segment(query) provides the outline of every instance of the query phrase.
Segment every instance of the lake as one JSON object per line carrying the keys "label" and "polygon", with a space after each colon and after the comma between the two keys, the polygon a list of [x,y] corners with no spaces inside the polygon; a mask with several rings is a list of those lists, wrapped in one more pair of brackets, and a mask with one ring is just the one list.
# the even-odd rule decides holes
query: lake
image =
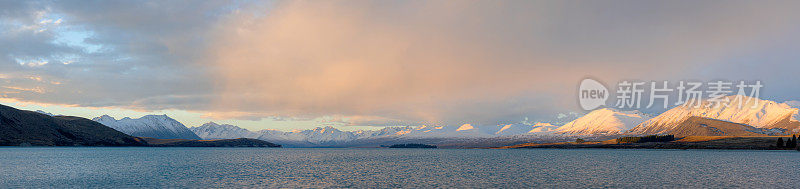
{"label": "lake", "polygon": [[0,188],[19,187],[34,188],[71,187],[88,188],[193,187],[240,187],[339,188],[344,187],[367,188],[420,188],[443,187],[474,188],[518,188],[541,187],[578,188],[630,187],[687,188],[691,187],[718,188],[740,187],[765,188],[788,188],[800,186],[800,152],[790,151],[689,150],[559,149],[520,149],[502,150],[480,149],[365,149],[225,148],[51,147],[31,148],[6,147],[0,149]]}

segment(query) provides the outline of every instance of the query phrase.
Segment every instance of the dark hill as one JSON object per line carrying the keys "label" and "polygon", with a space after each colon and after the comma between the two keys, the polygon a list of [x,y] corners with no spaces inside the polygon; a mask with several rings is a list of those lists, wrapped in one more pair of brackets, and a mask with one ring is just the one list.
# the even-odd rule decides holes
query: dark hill
{"label": "dark hill", "polygon": [[130,136],[101,124],[88,119],[69,116],[49,116],[35,112],[16,109],[5,105],[0,105],[0,146],[17,146],[24,145],[41,146],[145,146],[148,144],[141,139]]}
{"label": "dark hill", "polygon": [[244,138],[232,139],[206,140],[199,140],[177,139],[166,139],[146,138],[142,138],[145,140],[152,146],[159,147],[281,147],[281,145],[276,144],[261,140]]}
{"label": "dark hill", "polygon": [[414,143],[410,143],[406,144],[395,144],[387,147],[390,148],[437,148],[437,146],[433,145],[422,144]]}

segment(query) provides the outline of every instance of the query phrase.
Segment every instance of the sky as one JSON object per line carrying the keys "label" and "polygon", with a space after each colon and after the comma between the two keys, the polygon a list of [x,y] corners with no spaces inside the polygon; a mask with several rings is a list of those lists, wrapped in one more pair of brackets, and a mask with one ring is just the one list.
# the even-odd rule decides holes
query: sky
{"label": "sky", "polygon": [[[570,113],[587,113],[578,106],[576,89],[583,78],[592,78],[605,82],[610,89],[620,80],[663,81],[699,80],[761,81],[765,86],[761,93],[762,98],[780,102],[800,99],[800,85],[796,84],[800,61],[800,13],[797,1],[490,1],[175,1],[0,1],[0,103],[18,108],[91,118],[106,114],[116,117],[139,117],[149,114],[166,114],[191,127],[211,121],[236,125],[253,130],[268,129],[289,130],[331,126],[344,130],[373,129],[387,126],[424,125],[491,125],[519,122],[525,120],[549,121]],[[645,110],[656,114],[663,109]]]}

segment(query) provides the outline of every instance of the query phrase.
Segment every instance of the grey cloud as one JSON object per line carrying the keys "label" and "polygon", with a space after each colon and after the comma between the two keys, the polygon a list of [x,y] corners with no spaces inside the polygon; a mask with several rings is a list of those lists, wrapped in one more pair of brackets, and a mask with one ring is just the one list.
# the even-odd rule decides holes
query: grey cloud
{"label": "grey cloud", "polygon": [[[22,83],[15,80],[14,84],[46,88],[48,92],[39,94],[20,93],[6,94],[6,97],[39,102],[97,107],[115,106],[148,110],[173,109],[203,110],[213,91],[206,66],[201,65],[202,52],[195,49],[204,49],[204,33],[216,23],[216,18],[232,10],[233,5],[225,1],[167,1],[163,2],[125,1],[44,1],[39,2],[4,1],[2,32],[14,34],[1,36],[0,50],[2,74],[18,77],[39,76],[60,83],[59,85],[40,83]],[[82,43],[101,46],[98,52],[87,52],[82,47],[53,42],[63,31],[85,32],[90,34]],[[59,26],[49,26],[43,32],[19,31],[19,24],[38,24],[40,14],[63,19]],[[40,59],[50,62],[46,65],[35,67],[22,66],[17,63],[18,58],[29,59]],[[75,60],[68,65],[62,64],[63,57],[70,57]]]}
{"label": "grey cloud", "polygon": [[[28,101],[98,107],[120,107],[149,110],[176,109],[195,111],[243,112],[239,117],[249,119],[274,116],[315,117],[327,115],[364,118],[352,120],[349,124],[412,124],[424,122],[493,124],[499,122],[518,121],[526,117],[536,120],[550,118],[557,113],[577,110],[574,90],[580,80],[588,76],[611,82],[623,79],[649,80],[695,78],[764,79],[776,84],[768,92],[778,98],[790,100],[800,91],[793,83],[796,58],[798,22],[797,1],[752,2],[748,1],[681,1],[659,2],[627,1],[461,1],[457,2],[395,1],[256,2],[246,1],[0,1],[0,73],[11,78],[0,78],[0,86],[45,89],[44,94],[0,87],[3,96]],[[82,43],[103,47],[95,52],[87,52],[79,46],[52,43],[64,29],[92,33]],[[50,26],[42,32],[18,32],[20,24],[37,24],[40,11],[64,20],[59,26]],[[16,58],[49,60],[47,65],[35,67],[19,65]],[[75,56],[75,61],[67,65],[59,63],[66,56]],[[39,76],[45,83],[24,78]],[[771,70],[747,72],[764,68]]]}

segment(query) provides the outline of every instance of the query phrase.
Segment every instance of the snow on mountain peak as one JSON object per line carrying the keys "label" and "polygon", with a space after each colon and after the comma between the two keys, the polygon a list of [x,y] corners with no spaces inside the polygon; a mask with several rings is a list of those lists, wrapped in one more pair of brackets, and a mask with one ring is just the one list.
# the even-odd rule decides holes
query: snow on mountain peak
{"label": "snow on mountain peak", "polygon": [[650,117],[638,111],[620,111],[608,108],[603,108],[591,112],[556,129],[557,133],[566,134],[574,134],[578,135],[589,134],[618,134],[629,130],[639,124],[651,118]]}
{"label": "snow on mountain peak", "polygon": [[637,133],[662,133],[674,129],[681,123],[694,116],[750,125],[757,128],[796,127],[796,123],[785,123],[788,121],[792,121],[796,122],[798,115],[798,108],[793,107],[787,103],[779,103],[772,101],[738,95],[720,97],[721,101],[729,105],[717,105],[715,102],[708,100],[693,103],[686,103],[665,112],[643,123],[630,131]]}
{"label": "snow on mountain peak", "polygon": [[422,130],[427,128],[430,126],[422,125],[414,129],[417,130]]}
{"label": "snow on mountain peak", "polygon": [[498,126],[502,126],[499,130],[493,133],[495,135],[502,136],[511,135],[515,135],[524,134],[531,130],[533,128],[532,125],[531,125],[524,123],[517,123],[513,124],[500,125]]}
{"label": "snow on mountain peak", "polygon": [[132,119],[127,117],[119,120],[107,115],[104,115],[91,120],[98,122],[121,132],[134,136],[167,139],[201,139],[196,134],[187,128],[181,123],[165,115],[147,115],[137,119]]}
{"label": "snow on mountain peak", "polygon": [[194,132],[206,139],[229,138],[257,138],[262,140],[282,142],[302,146],[331,146],[355,141],[373,139],[386,140],[394,138],[410,139],[441,138],[473,138],[500,137],[520,135],[538,135],[561,134],[568,135],[605,134],[625,134],[633,131],[640,126],[650,122],[669,123],[696,115],[757,126],[774,124],[786,120],[778,119],[797,114],[797,108],[792,107],[791,103],[778,103],[750,98],[731,96],[722,99],[729,99],[729,102],[738,103],[737,99],[747,105],[759,105],[753,110],[742,108],[729,108],[710,106],[705,106],[698,108],[678,107],[668,111],[654,118],[639,111],[622,111],[610,108],[598,109],[563,124],[558,124],[571,116],[581,114],[573,113],[561,115],[555,122],[531,122],[527,120],[517,123],[493,125],[475,125],[471,124],[453,125],[427,125],[399,127],[387,127],[377,130],[342,131],[334,127],[329,126],[303,130],[296,129],[290,132],[286,132],[274,130],[263,130],[254,132],[234,126],[210,122],[199,127],[191,128]]}
{"label": "snow on mountain peak", "polygon": [[193,132],[200,137],[204,139],[221,139],[244,138],[258,138],[259,134],[246,129],[231,125],[227,124],[218,124],[214,122],[208,122],[198,127],[188,128]]}
{"label": "snow on mountain peak", "polygon": [[457,131],[461,131],[474,129],[474,127],[470,124],[464,124],[457,129],[455,130]]}
{"label": "snow on mountain peak", "polygon": [[554,125],[550,123],[546,123],[538,122],[533,125],[533,129],[532,129],[526,133],[539,134],[548,134],[556,130],[559,126]]}
{"label": "snow on mountain peak", "polygon": [[42,110],[36,110],[35,112],[46,115],[51,116],[57,116],[51,113],[47,112],[46,112]]}
{"label": "snow on mountain peak", "polygon": [[144,119],[161,120],[175,120],[169,117],[165,114],[163,115],[146,115],[140,118],[140,119]]}
{"label": "snow on mountain peak", "polygon": [[507,130],[511,128],[513,124],[508,124],[504,126],[496,133],[500,133]]}

